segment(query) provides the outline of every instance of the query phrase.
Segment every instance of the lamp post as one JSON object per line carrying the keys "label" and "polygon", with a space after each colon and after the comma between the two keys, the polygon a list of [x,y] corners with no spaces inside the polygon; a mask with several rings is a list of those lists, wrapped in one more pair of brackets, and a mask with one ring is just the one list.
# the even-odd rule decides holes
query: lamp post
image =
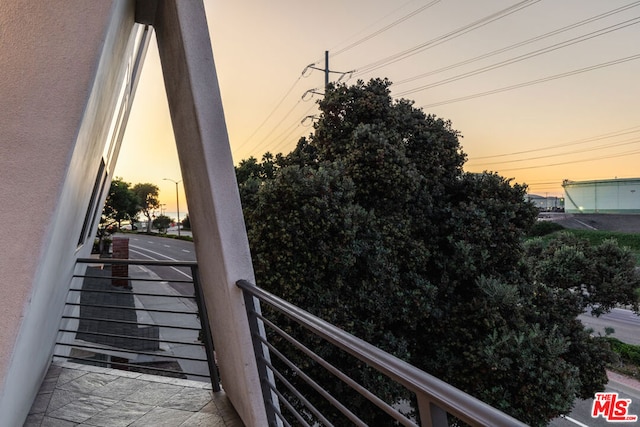
{"label": "lamp post", "polygon": [[178,184],[183,180],[174,181],[176,180],[165,178],[163,178],[163,180],[167,180],[175,183],[176,189],[176,200],[177,214],[177,218],[178,236],[180,236],[180,220],[179,203],[178,188]]}

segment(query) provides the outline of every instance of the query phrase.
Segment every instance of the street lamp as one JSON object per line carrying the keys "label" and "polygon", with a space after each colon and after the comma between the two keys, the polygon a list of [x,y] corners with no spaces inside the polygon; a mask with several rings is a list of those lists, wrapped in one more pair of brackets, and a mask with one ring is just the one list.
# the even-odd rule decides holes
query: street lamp
{"label": "street lamp", "polygon": [[177,215],[177,219],[178,235],[180,238],[180,216],[179,207],[178,188],[178,184],[183,180],[174,181],[176,180],[165,178],[163,178],[163,180],[167,180],[175,183],[176,187],[176,195]]}

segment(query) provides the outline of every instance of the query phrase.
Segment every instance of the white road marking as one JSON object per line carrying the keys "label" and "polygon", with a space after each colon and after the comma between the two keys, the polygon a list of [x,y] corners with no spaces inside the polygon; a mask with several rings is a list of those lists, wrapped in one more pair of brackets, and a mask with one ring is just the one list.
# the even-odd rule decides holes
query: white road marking
{"label": "white road marking", "polygon": [[[156,255],[172,261],[180,261],[160,253],[147,249],[133,245],[130,245],[130,251],[146,257],[153,260],[158,260],[158,259],[135,250],[131,249],[132,247],[138,249],[149,252]],[[191,280],[193,280],[192,276],[172,266],[170,268],[179,273],[185,276]]]}
{"label": "white road marking", "polygon": [[584,222],[577,219],[573,218],[575,221],[588,228],[592,230],[596,230],[598,229]]}
{"label": "white road marking", "polygon": [[170,248],[172,246],[164,244],[163,246],[167,248]]}
{"label": "white road marking", "polygon": [[184,249],[182,249],[182,252],[189,253],[191,253],[191,251]]}
{"label": "white road marking", "polygon": [[583,423],[572,418],[564,415],[561,417],[581,427],[589,427],[588,425],[584,424]]}

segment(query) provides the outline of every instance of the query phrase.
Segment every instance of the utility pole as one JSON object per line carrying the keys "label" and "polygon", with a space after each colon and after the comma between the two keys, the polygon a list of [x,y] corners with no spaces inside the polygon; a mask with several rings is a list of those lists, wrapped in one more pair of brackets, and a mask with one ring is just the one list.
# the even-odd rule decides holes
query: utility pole
{"label": "utility pole", "polygon": [[165,178],[162,179],[165,180],[170,181],[174,183],[175,183],[176,191],[176,196],[177,216],[178,235],[179,237],[181,236],[180,229],[180,216],[179,203],[178,188],[178,184],[183,181],[182,180],[174,181],[176,180]]}
{"label": "utility pole", "polygon": [[325,51],[325,92],[328,87],[329,83],[329,72],[330,74],[329,65],[329,51]]}
{"label": "utility pole", "polygon": [[[324,68],[320,68],[315,65],[316,63],[311,64],[306,67],[305,68],[302,73],[304,77],[304,75],[308,69],[312,69],[322,71],[324,72],[324,82],[325,92],[329,84],[329,78],[331,73],[337,74],[341,75],[337,81],[339,82],[341,80],[347,75],[351,74],[356,70],[346,71],[348,72],[334,71],[330,70],[329,65],[329,51],[325,51],[325,64]],[[305,92],[305,94],[309,92],[314,93],[318,93],[313,89]]]}

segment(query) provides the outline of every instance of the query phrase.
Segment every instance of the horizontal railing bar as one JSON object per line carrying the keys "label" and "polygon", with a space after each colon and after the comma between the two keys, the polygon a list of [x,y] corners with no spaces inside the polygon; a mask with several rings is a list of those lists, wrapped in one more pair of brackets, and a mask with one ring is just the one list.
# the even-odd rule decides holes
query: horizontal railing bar
{"label": "horizontal railing bar", "polygon": [[72,278],[80,278],[103,279],[114,279],[127,280],[147,282],[156,282],[161,283],[159,282],[178,283],[193,283],[193,280],[189,280],[175,279],[177,280],[163,279],[161,278],[157,279],[143,278],[131,276],[107,276],[101,275],[103,276],[97,275],[73,275]]}
{"label": "horizontal railing bar", "polygon": [[[159,357],[173,360],[174,359],[196,361],[203,362],[207,362],[207,359],[188,357],[189,356],[184,356],[166,355],[150,352],[133,350],[121,349],[119,347],[115,347],[111,346],[119,352]],[[110,350],[103,347],[99,347],[80,344],[70,343],[56,342],[56,345],[66,346],[69,347],[104,351],[108,351]]]}
{"label": "horizontal railing bar", "polygon": [[[278,403],[284,404],[288,410],[298,421],[301,424],[305,427],[311,427],[306,421],[294,407],[270,381],[267,381],[267,384],[270,390],[276,394],[279,398]],[[285,424],[290,426],[290,424],[277,406],[270,402],[270,405],[273,409],[277,415],[280,420]],[[288,387],[290,391],[294,391],[296,388]],[[327,427],[332,427],[332,424],[328,423],[330,424],[326,424]],[[294,392],[299,394],[297,390]]]}
{"label": "horizontal railing bar", "polygon": [[173,310],[151,309],[147,308],[110,305],[91,304],[83,303],[73,303],[67,302],[66,305],[69,306],[88,307],[92,307],[114,309],[134,311],[142,311],[160,313],[172,314],[197,315],[196,311],[190,312]]}
{"label": "horizontal railing bar", "polygon": [[202,329],[199,327],[191,327],[172,325],[163,324],[157,323],[147,323],[135,321],[131,321],[110,319],[90,317],[84,317],[63,315],[62,318],[64,319],[79,320],[86,320],[100,322],[110,323],[125,324],[141,326],[155,326],[159,328],[168,328],[184,330],[196,331],[200,331]]}
{"label": "horizontal railing bar", "polygon": [[64,329],[59,329],[59,332],[63,332],[80,334],[84,334],[96,336],[108,337],[117,338],[132,339],[153,342],[162,342],[170,344],[186,345],[193,346],[202,346],[203,344],[183,342],[152,338],[131,336],[127,335],[116,334],[104,333],[85,331],[79,331]]}
{"label": "horizontal railing bar", "polygon": [[81,361],[85,362],[91,361],[91,362],[107,364],[119,366],[123,366],[132,367],[155,371],[160,372],[178,374],[190,376],[194,376],[206,378],[210,376],[202,374],[180,371],[172,370],[161,368],[150,367],[145,365],[118,362],[108,361],[110,362],[104,361],[81,358],[70,356],[66,356],[57,354],[53,354],[53,357],[58,357],[68,359]]}
{"label": "horizontal railing bar", "polygon": [[[273,373],[303,404],[306,408],[312,412],[323,424],[329,427],[333,425],[329,420],[320,413],[320,411],[299,392],[296,389],[286,378],[282,373],[273,366],[271,362],[261,357],[265,364],[270,368]],[[276,390],[276,386],[269,384],[270,388]],[[276,391],[276,393],[280,393]],[[296,413],[298,412],[294,410]]]}
{"label": "horizontal railing bar", "polygon": [[85,293],[93,293],[106,294],[123,295],[146,296],[157,297],[172,298],[181,299],[179,298],[191,299],[195,299],[195,295],[185,295],[177,294],[171,295],[163,294],[147,293],[135,291],[136,292],[131,291],[127,292],[123,291],[105,290],[99,290],[97,289],[93,290],[86,289],[70,288],[69,291]]}
{"label": "horizontal railing bar", "polygon": [[108,258],[101,258],[97,259],[91,258],[78,258],[76,262],[86,264],[99,264],[122,265],[132,265],[155,266],[164,266],[185,267],[189,268],[193,267],[197,267],[197,261],[157,260],[128,259]]}
{"label": "horizontal railing bar", "polygon": [[470,425],[479,426],[507,427],[526,426],[525,424],[480,400],[372,345],[301,309],[246,281],[242,280],[237,282],[238,286],[263,302],[271,306],[297,322],[307,329],[338,347],[351,354],[415,393],[427,396],[431,402]]}
{"label": "horizontal railing bar", "polygon": [[[302,379],[319,393],[323,397],[328,401],[346,417],[356,425],[366,427],[366,424],[356,415],[323,388],[314,380],[292,362],[278,350],[276,348],[261,337],[253,335],[261,339],[262,342],[266,344],[270,351],[274,354],[284,363],[297,373],[300,377]],[[268,363],[262,357],[261,359],[266,363]]]}
{"label": "horizontal railing bar", "polygon": [[[321,357],[316,353],[297,340],[263,316],[252,311],[251,313],[259,318],[281,336],[309,357],[361,395],[386,413],[405,426],[410,427],[415,427],[417,425],[369,390],[335,367]],[[263,337],[257,336],[257,338],[268,346],[270,346]]]}

